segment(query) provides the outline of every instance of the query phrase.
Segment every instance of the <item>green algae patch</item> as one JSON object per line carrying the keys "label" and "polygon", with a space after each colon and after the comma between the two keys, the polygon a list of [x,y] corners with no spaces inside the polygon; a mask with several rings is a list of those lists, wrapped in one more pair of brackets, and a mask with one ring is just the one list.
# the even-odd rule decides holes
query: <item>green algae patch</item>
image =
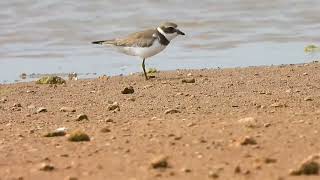
{"label": "green algae patch", "polygon": [[66,132],[62,131],[53,131],[55,132],[50,132],[44,135],[44,137],[52,137],[65,136],[66,134]]}
{"label": "green algae patch", "polygon": [[58,76],[46,76],[42,77],[36,81],[36,84],[64,84],[67,82],[64,79]]}
{"label": "green algae patch", "polygon": [[158,72],[159,71],[155,68],[149,68],[147,72],[149,74],[153,74]]}
{"label": "green algae patch", "polygon": [[6,95],[13,91],[12,89],[8,89],[2,88],[4,89],[0,88],[0,96]]}
{"label": "green algae patch", "polygon": [[312,44],[313,45],[309,45],[304,48],[304,50],[306,53],[319,52],[320,52],[320,47],[317,46]]}
{"label": "green algae patch", "polygon": [[76,131],[72,132],[68,138],[69,141],[75,142],[86,141],[90,141],[90,137],[85,133],[81,131],[77,130],[79,131]]}

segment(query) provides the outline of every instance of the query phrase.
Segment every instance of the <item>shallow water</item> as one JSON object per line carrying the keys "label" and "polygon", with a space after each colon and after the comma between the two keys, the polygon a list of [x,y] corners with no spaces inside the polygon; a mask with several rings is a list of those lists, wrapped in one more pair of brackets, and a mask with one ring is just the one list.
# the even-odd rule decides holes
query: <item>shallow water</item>
{"label": "shallow water", "polygon": [[76,72],[80,74],[88,74],[91,78],[93,73],[110,75],[125,74],[141,71],[141,61],[136,57],[127,56],[106,48],[90,44],[91,41],[111,38],[120,36],[146,28],[155,27],[163,21],[169,20],[178,23],[181,30],[185,32],[187,36],[176,38],[165,51],[153,57],[147,63],[147,67],[154,67],[160,70],[168,70],[192,68],[241,67],[245,66],[278,64],[301,63],[319,59],[320,54],[306,54],[303,50],[306,45],[313,44],[320,44],[320,18],[319,13],[320,1],[308,0],[293,0],[289,1],[281,0],[260,1],[252,0],[207,0],[197,1],[169,0],[160,1],[154,0],[127,1],[121,0],[94,0],[90,1],[82,0],[65,1],[61,0],[14,0],[0,2],[0,83],[15,82],[21,73],[63,73]]}

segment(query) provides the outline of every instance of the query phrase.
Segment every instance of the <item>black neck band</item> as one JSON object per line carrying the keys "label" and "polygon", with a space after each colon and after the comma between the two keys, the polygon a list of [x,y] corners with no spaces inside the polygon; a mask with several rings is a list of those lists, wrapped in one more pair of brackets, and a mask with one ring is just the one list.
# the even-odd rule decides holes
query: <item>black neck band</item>
{"label": "black neck band", "polygon": [[157,30],[158,39],[160,43],[161,44],[167,46],[170,42],[166,37]]}

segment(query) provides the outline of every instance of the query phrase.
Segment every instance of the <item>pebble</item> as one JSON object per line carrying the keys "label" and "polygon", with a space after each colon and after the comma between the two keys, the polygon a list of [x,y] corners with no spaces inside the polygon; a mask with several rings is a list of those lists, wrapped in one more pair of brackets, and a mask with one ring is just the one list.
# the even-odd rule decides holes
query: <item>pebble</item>
{"label": "pebble", "polygon": [[37,109],[36,113],[40,113],[47,112],[47,109],[43,107],[41,107]]}
{"label": "pebble", "polygon": [[8,101],[7,100],[6,98],[1,98],[0,101],[0,103],[4,103]]}
{"label": "pebble", "polygon": [[101,129],[100,132],[105,133],[111,132],[111,130],[109,128],[105,127]]}
{"label": "pebble", "polygon": [[212,171],[209,171],[208,174],[209,179],[210,178],[214,178],[215,179],[219,177],[219,176],[216,172]]}
{"label": "pebble", "polygon": [[290,176],[291,175],[297,176],[302,175],[315,175],[319,174],[319,170],[320,166],[317,160],[319,160],[320,155],[314,155],[310,156],[300,164],[298,168],[289,171]]}
{"label": "pebble", "polygon": [[77,130],[77,131],[72,132],[68,138],[69,141],[77,142],[84,141],[90,141],[90,137],[85,133],[81,131]]}
{"label": "pebble", "polygon": [[185,78],[187,79],[182,79],[182,81],[180,82],[185,83],[195,83],[195,79],[193,78]]}
{"label": "pebble", "polygon": [[256,122],[255,118],[253,117],[248,117],[240,119],[237,121],[240,123],[252,123]]}
{"label": "pebble", "polygon": [[153,85],[147,85],[142,88],[147,89],[154,87],[153,86]]}
{"label": "pebble", "polygon": [[168,156],[163,155],[159,155],[161,156],[155,157],[156,158],[152,159],[151,163],[150,163],[152,168],[155,169],[164,169],[169,167],[168,160]]}
{"label": "pebble", "polygon": [[136,99],[133,97],[131,97],[126,100],[134,102]]}
{"label": "pebble", "polygon": [[66,132],[67,128],[63,127],[62,128],[58,128],[52,132],[50,132],[44,135],[44,137],[50,137],[65,136],[66,134]]}
{"label": "pebble", "polygon": [[196,125],[195,123],[191,122],[192,123],[188,123],[187,126],[188,127],[192,127]]}
{"label": "pebble", "polygon": [[123,94],[133,94],[134,92],[134,88],[131,86],[127,87],[126,87],[120,92]]}
{"label": "pebble", "polygon": [[284,107],[284,105],[278,102],[271,104],[270,107]]}
{"label": "pebble", "polygon": [[42,163],[40,166],[39,170],[44,171],[53,171],[55,169],[53,165],[46,163]]}
{"label": "pebble", "polygon": [[249,145],[253,145],[257,144],[257,143],[255,139],[249,136],[244,137],[240,142],[240,145],[244,145],[242,146]]}
{"label": "pebble", "polygon": [[182,168],[181,171],[186,173],[190,173],[191,171],[191,169],[187,168]]}
{"label": "pebble", "polygon": [[23,106],[19,103],[15,103],[14,102],[13,107],[21,107]]}
{"label": "pebble", "polygon": [[236,166],[234,170],[234,173],[241,173],[241,169],[240,166]]}
{"label": "pebble", "polygon": [[107,118],[106,118],[105,122],[110,123],[111,121],[111,123],[115,121],[109,117]]}
{"label": "pebble", "polygon": [[276,163],[277,161],[277,159],[271,158],[265,158],[264,161],[266,164]]}
{"label": "pebble", "polygon": [[106,75],[101,75],[103,76],[99,76],[98,79],[103,80],[108,80],[110,78]]}
{"label": "pebble", "polygon": [[71,107],[61,107],[59,111],[64,112],[76,112],[76,109],[75,109]]}
{"label": "pebble", "polygon": [[271,123],[266,123],[262,126],[266,127],[270,127],[271,125]]}
{"label": "pebble", "polygon": [[76,121],[89,120],[87,115],[85,114],[79,114],[76,119]]}
{"label": "pebble", "polygon": [[305,97],[304,100],[305,101],[312,101],[314,99],[312,97],[308,96],[309,97]]}
{"label": "pebble", "polygon": [[120,107],[118,103],[119,102],[113,102],[113,103],[108,105],[107,109],[110,111],[111,111],[115,110],[120,111]]}
{"label": "pebble", "polygon": [[73,176],[68,176],[63,179],[65,180],[78,180],[78,178]]}
{"label": "pebble", "polygon": [[180,113],[180,111],[176,109],[168,109],[163,113],[167,114],[171,114]]}

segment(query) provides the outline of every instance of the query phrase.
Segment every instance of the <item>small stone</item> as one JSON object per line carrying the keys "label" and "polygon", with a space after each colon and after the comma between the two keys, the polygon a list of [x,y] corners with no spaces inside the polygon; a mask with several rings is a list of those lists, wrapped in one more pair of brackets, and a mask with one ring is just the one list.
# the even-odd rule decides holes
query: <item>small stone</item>
{"label": "small stone", "polygon": [[165,111],[165,114],[171,114],[180,113],[180,111],[176,109],[169,109]]}
{"label": "small stone", "polygon": [[182,168],[181,171],[186,173],[190,173],[191,171],[191,169],[187,168]]}
{"label": "small stone", "polygon": [[293,92],[292,91],[291,89],[288,89],[284,92],[289,93]]}
{"label": "small stone", "polygon": [[105,127],[101,129],[100,132],[105,133],[111,132],[111,130],[109,128]]}
{"label": "small stone", "polygon": [[47,109],[43,107],[41,107],[37,109],[36,113],[40,113],[47,112]]}
{"label": "small stone", "polygon": [[75,109],[71,107],[61,107],[59,111],[64,112],[76,112],[76,109]]}
{"label": "small stone", "polygon": [[264,161],[266,164],[275,163],[277,162],[277,159],[269,158],[265,158]]}
{"label": "small stone", "polygon": [[8,101],[7,100],[6,98],[1,98],[0,101],[0,103],[4,103]]}
{"label": "small stone", "polygon": [[248,117],[240,119],[237,121],[240,123],[252,123],[256,122],[255,118],[253,117]]}
{"label": "small stone", "polygon": [[87,115],[85,114],[79,114],[76,119],[76,121],[89,120]]}
{"label": "small stone", "polygon": [[106,75],[101,75],[103,76],[99,76],[98,79],[103,80],[108,80],[110,78]]}
{"label": "small stone", "polygon": [[131,86],[127,87],[126,87],[120,92],[123,94],[133,94],[134,92],[134,88]]}
{"label": "small stone", "polygon": [[188,127],[192,127],[196,125],[195,123],[191,122],[192,123],[188,123],[187,126]]}
{"label": "small stone", "polygon": [[292,175],[296,176],[303,175],[315,175],[319,174],[319,167],[320,167],[319,163],[315,160],[319,160],[320,155],[312,155],[302,162],[300,166],[296,169],[292,170],[290,170],[289,174]]}
{"label": "small stone", "polygon": [[155,158],[151,161],[151,167],[154,169],[164,169],[169,167],[168,161],[168,157],[163,155],[162,155],[160,156],[159,156]]}
{"label": "small stone", "polygon": [[214,178],[215,179],[219,177],[219,176],[216,172],[212,171],[209,171],[208,174],[209,179],[210,178]]}
{"label": "small stone", "polygon": [[193,78],[185,78],[187,79],[183,79],[182,82],[183,83],[195,83],[195,79]]}
{"label": "small stone", "polygon": [[192,73],[188,73],[187,76],[189,77],[193,76]]}
{"label": "small stone", "polygon": [[53,165],[46,163],[42,163],[40,166],[39,170],[44,171],[53,171],[55,169]]}
{"label": "small stone", "polygon": [[63,128],[59,128],[55,130],[52,132],[50,132],[44,135],[44,137],[50,137],[65,136],[66,134],[66,132],[67,128],[61,127]]}
{"label": "small stone", "polygon": [[15,103],[14,102],[13,107],[18,107],[16,108],[21,107],[23,106],[19,103]]}
{"label": "small stone", "polygon": [[108,117],[105,121],[105,122],[109,123],[112,122],[110,123],[114,122],[114,120]]}
{"label": "small stone", "polygon": [[271,126],[271,123],[266,123],[262,126],[266,127],[266,128]]}
{"label": "small stone", "polygon": [[142,88],[147,89],[154,87],[153,86],[153,85],[147,85]]}
{"label": "small stone", "polygon": [[305,101],[312,101],[314,99],[312,97],[308,96],[309,97],[305,97],[304,100]]}
{"label": "small stone", "polygon": [[78,178],[73,176],[68,176],[63,179],[65,180],[78,180]]}
{"label": "small stone", "polygon": [[249,145],[253,145],[257,144],[257,143],[255,139],[249,136],[244,137],[240,142],[240,145],[244,145],[242,146]]}
{"label": "small stone", "polygon": [[134,102],[136,99],[133,97],[131,97],[126,100]]}
{"label": "small stone", "polygon": [[69,141],[75,142],[86,141],[90,141],[90,137],[85,133],[81,131],[77,130],[77,131],[72,132],[68,138]]}
{"label": "small stone", "polygon": [[278,102],[271,104],[270,107],[284,107],[284,105]]}
{"label": "small stone", "polygon": [[107,109],[110,111],[114,111],[115,110],[120,111],[120,107],[118,103],[119,102],[113,102],[113,103],[108,105]]}
{"label": "small stone", "polygon": [[236,166],[234,170],[234,172],[238,174],[239,173],[241,173],[241,169],[240,166]]}

